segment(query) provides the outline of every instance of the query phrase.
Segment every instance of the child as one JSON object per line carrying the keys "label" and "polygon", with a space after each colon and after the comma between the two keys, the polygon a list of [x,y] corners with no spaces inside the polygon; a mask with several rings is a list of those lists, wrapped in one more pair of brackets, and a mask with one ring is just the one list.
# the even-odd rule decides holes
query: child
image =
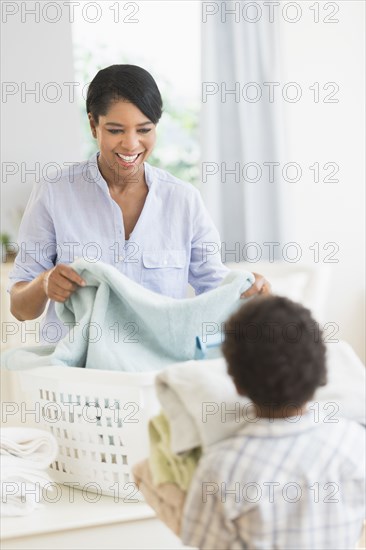
{"label": "child", "polygon": [[200,460],[186,499],[181,533],[184,544],[202,549],[228,550],[233,549],[354,549],[360,536],[365,512],[365,432],[362,426],[329,413],[336,411],[336,405],[310,403],[316,389],[326,381],[325,356],[326,350],[319,330],[309,311],[300,305],[281,297],[271,296],[255,298],[235,313],[226,324],[223,351],[232,378],[239,394],[247,396],[252,400],[257,414],[246,418],[237,434],[210,447]]}

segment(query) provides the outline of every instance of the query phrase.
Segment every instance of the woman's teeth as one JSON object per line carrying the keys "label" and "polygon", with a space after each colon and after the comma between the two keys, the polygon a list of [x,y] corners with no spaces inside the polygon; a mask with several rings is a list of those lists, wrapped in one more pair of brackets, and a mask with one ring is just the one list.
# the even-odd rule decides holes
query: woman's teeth
{"label": "woman's teeth", "polygon": [[117,154],[123,161],[128,162],[134,162],[137,158],[139,155],[139,154],[132,156],[127,156],[120,154],[117,153]]}

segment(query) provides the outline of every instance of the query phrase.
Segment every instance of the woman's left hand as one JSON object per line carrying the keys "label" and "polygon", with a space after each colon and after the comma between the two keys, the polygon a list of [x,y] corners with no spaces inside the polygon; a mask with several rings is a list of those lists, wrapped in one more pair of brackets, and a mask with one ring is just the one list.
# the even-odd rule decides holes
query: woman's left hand
{"label": "woman's left hand", "polygon": [[271,295],[271,287],[270,283],[266,280],[264,276],[253,272],[255,280],[251,287],[245,292],[240,296],[241,299],[246,298],[256,295]]}

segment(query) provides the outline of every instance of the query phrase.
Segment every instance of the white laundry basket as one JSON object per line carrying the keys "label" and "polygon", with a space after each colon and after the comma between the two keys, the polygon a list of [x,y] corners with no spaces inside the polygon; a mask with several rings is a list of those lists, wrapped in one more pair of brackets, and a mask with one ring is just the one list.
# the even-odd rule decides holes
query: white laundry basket
{"label": "white laundry basket", "polygon": [[27,421],[27,417],[39,427],[50,431],[56,437],[59,447],[58,459],[51,466],[51,477],[59,483],[72,484],[77,488],[122,498],[129,502],[143,499],[132,478],[131,468],[135,463],[147,457],[149,453],[149,446],[147,425],[150,418],[159,412],[160,407],[155,394],[154,381],[157,372],[141,373],[132,373],[53,366],[18,372],[18,379],[24,398],[22,406],[24,410],[23,422]]}

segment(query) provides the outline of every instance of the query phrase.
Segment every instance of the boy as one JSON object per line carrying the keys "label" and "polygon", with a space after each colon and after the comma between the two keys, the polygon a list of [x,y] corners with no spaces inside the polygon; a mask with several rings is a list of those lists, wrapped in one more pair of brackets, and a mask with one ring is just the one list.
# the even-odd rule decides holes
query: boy
{"label": "boy", "polygon": [[318,415],[320,409],[309,403],[317,387],[326,383],[325,346],[309,311],[300,305],[281,297],[271,296],[256,298],[240,308],[226,323],[223,350],[229,373],[239,394],[247,396],[253,401],[257,414],[246,419],[236,435],[211,446],[201,458],[186,499],[181,533],[184,544],[202,549],[228,550],[233,549],[354,549],[360,536],[365,512],[364,504],[365,482],[365,431],[359,424],[330,415]]}

